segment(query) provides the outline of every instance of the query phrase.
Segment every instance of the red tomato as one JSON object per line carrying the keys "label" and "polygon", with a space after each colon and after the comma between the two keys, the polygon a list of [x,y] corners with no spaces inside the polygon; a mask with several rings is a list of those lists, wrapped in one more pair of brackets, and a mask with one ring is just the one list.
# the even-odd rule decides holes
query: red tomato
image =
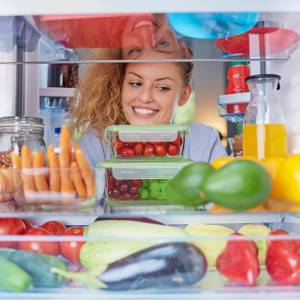
{"label": "red tomato", "polygon": [[155,154],[158,156],[166,156],[167,152],[166,147],[165,145],[156,145],[155,148]]}
{"label": "red tomato", "polygon": [[154,155],[154,146],[151,144],[147,143],[144,145],[143,154],[145,157],[149,157]]}
{"label": "red tomato", "polygon": [[[289,284],[296,285],[300,283],[300,241],[293,239],[283,239],[281,240],[269,240],[268,245],[266,259],[266,268],[271,277],[276,281],[282,284]],[[287,232],[284,230],[275,230],[271,232],[271,235],[287,235]]]}
{"label": "red tomato", "polygon": [[[19,249],[27,251],[29,251],[46,254],[56,256],[59,254],[59,246],[57,242],[50,241],[46,241],[46,237],[44,241],[33,241],[35,240],[29,241],[23,241],[19,242]],[[32,228],[26,232],[24,236],[50,236],[51,234],[50,232],[43,228]]]}
{"label": "red tomato", "polygon": [[120,149],[124,147],[124,143],[119,139],[117,139],[115,143],[115,147],[116,149]]}
{"label": "red tomato", "polygon": [[179,148],[181,146],[183,142],[182,139],[181,135],[179,133],[175,141],[173,141],[173,144],[177,145]]}
{"label": "red tomato", "polygon": [[41,227],[45,229],[51,233],[51,234],[56,235],[62,235],[64,233],[65,229],[65,227],[63,223],[56,221],[48,221],[48,222],[43,223]]}
{"label": "red tomato", "polygon": [[168,147],[168,151],[167,149],[168,155],[173,156],[179,155],[179,147],[175,144],[169,144]]}
{"label": "red tomato", "polygon": [[[82,246],[84,243],[84,241],[61,241],[60,244],[61,253],[65,258],[74,263],[80,263],[80,250]],[[81,227],[71,227],[67,229],[66,229],[64,233],[64,235],[69,236],[83,236],[83,228]]]}
{"label": "red tomato", "polygon": [[126,158],[134,156],[134,150],[131,148],[125,147],[121,149],[120,149],[118,153],[121,157],[128,157]]}
{"label": "red tomato", "polygon": [[[219,272],[224,276],[233,282],[247,286],[254,286],[260,271],[259,267],[258,254],[258,250],[256,244],[252,241],[246,239],[242,240],[228,240],[226,247],[223,251],[218,257],[216,263],[216,267]],[[242,235],[236,234],[231,235],[234,236],[240,236]]]}
{"label": "red tomato", "polygon": [[26,231],[32,228],[34,228],[34,227],[31,221],[30,221],[26,219],[22,219],[26,227]]}
{"label": "red tomato", "polygon": [[[26,230],[26,225],[22,219],[14,218],[0,218],[0,235],[17,235],[24,234]],[[18,243],[13,241],[1,241],[0,243],[0,247],[5,247],[14,248],[16,247]]]}
{"label": "red tomato", "polygon": [[136,143],[134,146],[134,151],[136,156],[141,156],[143,152],[143,144],[141,143]]}

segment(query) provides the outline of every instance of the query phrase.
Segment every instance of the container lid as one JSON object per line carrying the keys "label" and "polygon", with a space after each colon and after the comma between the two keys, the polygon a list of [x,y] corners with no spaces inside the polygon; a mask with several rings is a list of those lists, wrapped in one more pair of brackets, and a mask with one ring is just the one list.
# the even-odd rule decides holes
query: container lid
{"label": "container lid", "polygon": [[192,160],[170,161],[145,161],[129,160],[123,161],[125,160],[107,160],[101,162],[97,164],[96,168],[103,168],[108,169],[112,168],[123,169],[132,169],[130,168],[139,169],[157,169],[174,168],[178,169],[190,164],[194,162]]}
{"label": "container lid", "polygon": [[12,116],[10,117],[4,117],[0,118],[0,131],[3,132],[9,132],[20,133],[18,132],[30,133],[43,134],[44,132],[44,128],[43,119],[35,117],[24,117]]}
{"label": "container lid", "polygon": [[187,132],[189,129],[189,127],[185,125],[171,125],[165,124],[167,125],[153,125],[149,126],[143,125],[114,125],[108,126],[104,131],[111,132],[127,131],[134,132],[138,131],[145,132],[143,131],[155,132],[155,131],[159,132],[163,131],[170,132],[178,132],[178,131],[182,132]]}
{"label": "container lid", "polygon": [[124,162],[116,161],[110,160],[112,161],[104,161],[97,165],[97,167],[108,169],[112,169],[112,174],[116,179],[121,180],[144,179],[171,179],[183,168],[194,161],[189,160],[185,160],[178,162],[156,162],[132,161],[128,161]]}

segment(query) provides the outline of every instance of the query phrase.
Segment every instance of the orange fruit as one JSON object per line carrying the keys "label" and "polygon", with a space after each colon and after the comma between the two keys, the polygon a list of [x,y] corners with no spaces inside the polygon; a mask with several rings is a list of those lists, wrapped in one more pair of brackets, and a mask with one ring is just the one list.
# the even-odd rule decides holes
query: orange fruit
{"label": "orange fruit", "polygon": [[[214,213],[225,213],[232,212],[232,210],[225,208],[222,207],[222,206],[215,204],[213,204],[211,208],[209,210]],[[257,206],[252,208],[247,210],[247,211],[252,212],[257,212],[266,211],[266,210],[263,205],[259,205]]]}
{"label": "orange fruit", "polygon": [[276,180],[282,193],[284,198],[289,201],[300,204],[300,154],[295,154],[286,158],[280,165],[277,172],[277,176]]}
{"label": "orange fruit", "polygon": [[268,172],[272,179],[272,189],[270,197],[273,199],[282,199],[283,197],[283,195],[280,189],[280,186],[277,179],[277,174],[279,167],[285,159],[284,157],[269,157],[262,160],[260,161]]}
{"label": "orange fruit", "polygon": [[266,205],[265,205],[268,210],[273,212],[277,212],[290,211],[291,204],[290,202],[278,200],[269,199],[266,201]]}
{"label": "orange fruit", "polygon": [[218,169],[222,167],[228,163],[234,160],[236,158],[232,157],[229,157],[229,156],[227,157],[220,157],[215,160],[211,163],[211,166],[216,169]]}

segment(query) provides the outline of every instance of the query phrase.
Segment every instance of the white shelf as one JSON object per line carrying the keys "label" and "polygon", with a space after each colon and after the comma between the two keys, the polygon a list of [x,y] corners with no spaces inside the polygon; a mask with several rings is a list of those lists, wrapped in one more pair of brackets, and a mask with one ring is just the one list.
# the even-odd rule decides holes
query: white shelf
{"label": "white shelf", "polygon": [[232,0],[188,0],[184,1],[180,0],[167,0],[163,1],[159,0],[144,1],[136,0],[115,0],[111,1],[97,0],[72,0],[74,1],[66,0],[25,0],[0,0],[0,15],[13,15],[66,14],[109,13],[131,13],[152,12],[156,13],[167,12],[245,12],[249,11],[272,12],[291,12],[300,11],[300,0],[263,0],[265,1],[257,0],[248,1]]}
{"label": "white shelf", "polygon": [[46,88],[40,88],[39,91],[39,96],[54,97],[73,97],[75,93],[76,89],[74,88],[60,88],[52,87],[48,87]]}
{"label": "white shelf", "polygon": [[244,103],[248,103],[250,100],[250,93],[248,92],[246,93],[238,93],[234,94],[220,95],[218,98],[218,104],[221,105],[233,104]]}

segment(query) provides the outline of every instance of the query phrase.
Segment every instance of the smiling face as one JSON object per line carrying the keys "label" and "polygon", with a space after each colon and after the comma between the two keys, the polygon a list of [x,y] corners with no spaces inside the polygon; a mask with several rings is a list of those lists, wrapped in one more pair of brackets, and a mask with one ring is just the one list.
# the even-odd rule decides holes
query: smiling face
{"label": "smiling face", "polygon": [[191,86],[185,86],[182,77],[182,71],[178,64],[170,62],[164,63],[147,63],[131,63],[127,65],[126,72],[123,84],[122,95],[122,108],[128,122],[133,125],[148,125],[171,124],[177,105],[183,105],[187,100],[191,91]]}
{"label": "smiling face", "polygon": [[146,54],[151,58],[158,53],[167,54],[169,58],[182,58],[182,52],[184,45],[177,38],[175,34],[168,24],[166,16],[162,14],[144,14],[130,17],[124,29],[122,36],[122,55],[124,59],[136,59],[145,54]]}

